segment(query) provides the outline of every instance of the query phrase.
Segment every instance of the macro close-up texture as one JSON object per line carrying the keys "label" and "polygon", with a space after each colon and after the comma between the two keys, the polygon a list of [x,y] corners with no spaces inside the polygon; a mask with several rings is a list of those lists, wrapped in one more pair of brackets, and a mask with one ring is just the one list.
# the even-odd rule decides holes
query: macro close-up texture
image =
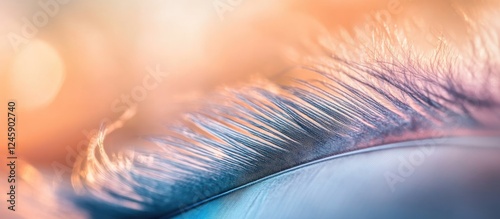
{"label": "macro close-up texture", "polygon": [[0,110],[1,118],[0,183],[1,198],[0,218],[473,218],[500,218],[500,1],[494,0],[300,0],[252,1],[238,0],[132,1],[36,0],[36,1],[0,1]]}

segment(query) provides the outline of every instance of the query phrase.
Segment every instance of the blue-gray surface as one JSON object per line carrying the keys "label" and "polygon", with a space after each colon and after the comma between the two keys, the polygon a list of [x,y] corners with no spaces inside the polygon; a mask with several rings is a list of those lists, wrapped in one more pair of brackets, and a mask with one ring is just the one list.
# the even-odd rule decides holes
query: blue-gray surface
{"label": "blue-gray surface", "polygon": [[500,218],[500,150],[494,147],[428,146],[395,148],[389,150],[375,151],[336,158],[306,166],[276,176],[228,194],[177,216],[177,218],[399,218]]}

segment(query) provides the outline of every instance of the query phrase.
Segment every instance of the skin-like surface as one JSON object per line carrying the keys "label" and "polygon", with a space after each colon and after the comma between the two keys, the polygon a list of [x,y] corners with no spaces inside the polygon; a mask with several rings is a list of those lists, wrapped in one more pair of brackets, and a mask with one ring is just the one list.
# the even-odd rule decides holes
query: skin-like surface
{"label": "skin-like surface", "polygon": [[418,141],[408,144],[385,145],[391,150],[384,149],[367,152],[359,152],[309,165],[276,176],[243,188],[174,217],[177,218],[330,218],[335,217],[346,218],[498,218],[500,211],[497,207],[500,200],[499,150],[498,139],[475,139],[443,140],[430,146],[428,141]]}

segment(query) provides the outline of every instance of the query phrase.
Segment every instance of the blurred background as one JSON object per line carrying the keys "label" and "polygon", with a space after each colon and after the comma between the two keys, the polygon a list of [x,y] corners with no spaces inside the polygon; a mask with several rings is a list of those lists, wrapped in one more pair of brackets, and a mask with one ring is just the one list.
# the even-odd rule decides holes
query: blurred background
{"label": "blurred background", "polygon": [[[0,1],[0,44],[1,102],[14,99],[18,102],[20,146],[17,151],[23,154],[23,159],[39,163],[41,167],[46,167],[54,161],[64,161],[67,152],[66,147],[72,148],[83,147],[81,142],[93,134],[102,122],[115,120],[128,109],[137,104],[137,113],[123,132],[146,133],[156,129],[157,120],[195,104],[197,99],[221,84],[232,84],[255,76],[268,77],[279,73],[310,54],[318,53],[320,49],[315,44],[319,35],[341,28],[348,30],[365,19],[396,19],[416,13],[429,20],[439,16],[439,25],[460,36],[462,19],[455,13],[448,13],[450,1],[423,1],[420,8],[412,6],[413,1],[367,1],[359,0],[347,2],[322,0],[314,4],[303,1],[244,1],[204,0],[126,2],[120,1],[34,0],[30,1]],[[453,1],[473,7],[477,2]]]}

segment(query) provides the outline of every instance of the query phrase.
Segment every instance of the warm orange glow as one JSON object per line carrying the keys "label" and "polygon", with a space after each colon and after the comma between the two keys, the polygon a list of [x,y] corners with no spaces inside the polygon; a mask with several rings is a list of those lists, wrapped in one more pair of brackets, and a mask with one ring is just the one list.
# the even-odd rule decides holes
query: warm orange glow
{"label": "warm orange glow", "polygon": [[64,65],[58,53],[50,45],[43,41],[39,40],[33,40],[17,55],[13,64],[9,76],[9,82],[10,88],[8,95],[10,98],[15,99],[23,104],[23,108],[27,110],[34,110],[45,107],[52,102],[57,95],[64,81],[65,75]]}

